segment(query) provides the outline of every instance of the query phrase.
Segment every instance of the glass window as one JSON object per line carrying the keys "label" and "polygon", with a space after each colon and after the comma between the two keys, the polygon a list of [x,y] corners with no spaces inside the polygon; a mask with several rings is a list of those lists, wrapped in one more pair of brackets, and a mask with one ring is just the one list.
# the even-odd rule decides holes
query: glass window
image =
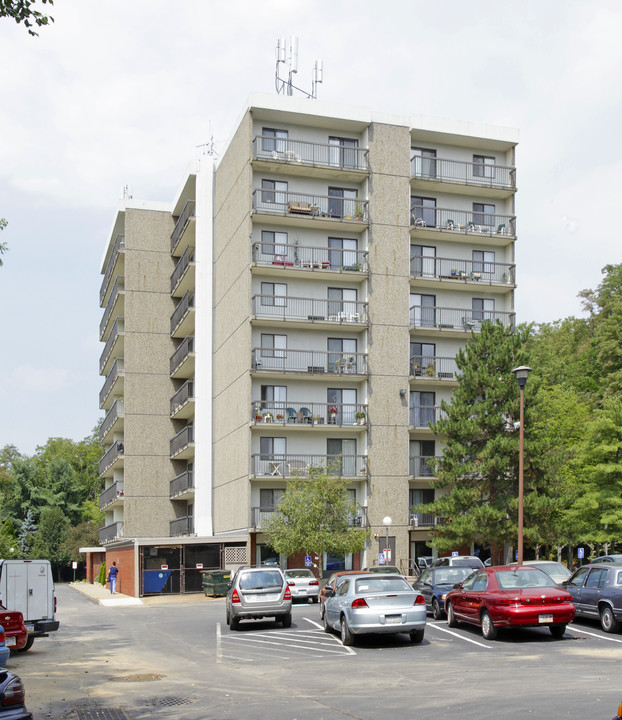
{"label": "glass window", "polygon": [[342,267],[354,270],[357,264],[360,263],[357,252],[358,244],[357,240],[353,239],[328,237],[329,255],[330,268],[338,268]]}
{"label": "glass window", "polygon": [[472,298],[472,312],[473,320],[482,321],[494,319],[494,315],[495,303],[494,299]]}
{"label": "glass window", "polygon": [[263,204],[284,204],[286,201],[288,185],[287,182],[262,179],[262,191],[261,196]]}
{"label": "glass window", "polygon": [[332,217],[355,217],[357,190],[332,187],[328,187],[328,215]]}
{"label": "glass window", "polygon": [[275,510],[281,500],[285,490],[276,488],[272,489],[268,488],[260,488],[260,506],[262,510]]}
{"label": "glass window", "polygon": [[419,276],[432,277],[436,277],[436,248],[432,246],[411,245],[410,271],[412,275]]}
{"label": "glass window", "polygon": [[435,327],[436,297],[433,295],[429,295],[414,293],[410,294],[410,323],[416,327]]}
{"label": "glass window", "polygon": [[411,196],[411,221],[413,225],[424,227],[436,227],[436,199],[417,196]]}
{"label": "glass window", "polygon": [[281,335],[265,334],[261,333],[261,354],[263,358],[286,358],[287,336],[285,335]]}
{"label": "glass window", "polygon": [[575,587],[579,587],[582,586],[586,576],[590,569],[588,566],[577,571],[573,578],[568,581],[568,585]]}
{"label": "glass window", "polygon": [[495,158],[481,155],[473,155],[473,173],[474,177],[489,178],[494,178],[495,174]]}
{"label": "glass window", "polygon": [[265,153],[272,153],[276,154],[285,152],[287,145],[288,131],[270,128],[262,128],[262,151]]}
{"label": "glass window", "polygon": [[286,298],[287,294],[287,285],[280,283],[273,283],[261,282],[261,305],[266,306],[278,306],[282,307],[286,306],[287,302]]}
{"label": "glass window", "polygon": [[494,272],[495,252],[489,251],[480,251],[474,250],[472,254],[473,260],[473,272],[492,274]]}
{"label": "glass window", "polygon": [[597,588],[601,585],[599,585],[604,572],[606,578],[606,570],[600,569],[593,569],[590,573],[585,583],[585,588]]}
{"label": "glass window", "polygon": [[330,165],[338,167],[351,168],[358,168],[357,156],[358,140],[338,137],[329,137],[329,145]]}
{"label": "glass window", "polygon": [[473,203],[473,223],[478,226],[495,226],[495,205],[482,203]]}
{"label": "glass window", "polygon": [[356,339],[335,338],[328,338],[327,342],[328,358],[328,372],[357,372],[358,357],[357,354],[357,343]]}
{"label": "glass window", "polygon": [[288,234],[284,232],[267,231],[263,230],[261,236],[261,253],[267,255],[281,255],[285,257],[287,253]]}
{"label": "glass window", "polygon": [[416,147],[411,147],[411,172],[414,176],[418,177],[435,178],[437,173],[436,162],[436,150]]}
{"label": "glass window", "polygon": [[431,392],[411,391],[410,396],[410,425],[414,427],[427,427],[435,422],[435,392]]}

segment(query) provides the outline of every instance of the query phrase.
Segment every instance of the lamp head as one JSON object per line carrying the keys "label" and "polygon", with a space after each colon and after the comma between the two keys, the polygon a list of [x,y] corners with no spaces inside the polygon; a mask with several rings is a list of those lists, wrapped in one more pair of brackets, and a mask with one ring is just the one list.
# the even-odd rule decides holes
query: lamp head
{"label": "lamp head", "polygon": [[516,378],[518,384],[521,389],[525,387],[528,375],[532,368],[525,366],[520,366],[510,371],[515,374]]}
{"label": "lamp head", "polygon": [[385,526],[389,527],[392,523],[392,518],[389,516],[385,516],[382,521]]}

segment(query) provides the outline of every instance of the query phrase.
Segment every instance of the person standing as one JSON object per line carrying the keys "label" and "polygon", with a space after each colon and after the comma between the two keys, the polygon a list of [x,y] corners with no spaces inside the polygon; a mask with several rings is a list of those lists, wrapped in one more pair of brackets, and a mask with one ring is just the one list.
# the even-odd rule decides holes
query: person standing
{"label": "person standing", "polygon": [[116,561],[114,561],[109,571],[110,592],[113,594],[116,592],[117,578],[119,570],[116,566]]}

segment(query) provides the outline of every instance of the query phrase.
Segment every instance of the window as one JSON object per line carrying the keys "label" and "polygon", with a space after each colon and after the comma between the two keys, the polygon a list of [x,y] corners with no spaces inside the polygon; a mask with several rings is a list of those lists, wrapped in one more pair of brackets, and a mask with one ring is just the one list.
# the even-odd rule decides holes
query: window
{"label": "window", "polygon": [[436,248],[432,246],[411,245],[410,270],[411,275],[431,277],[435,277],[436,273]]}
{"label": "window", "polygon": [[329,463],[334,473],[341,476],[352,477],[356,475],[356,439],[347,439],[329,438],[327,441],[327,454]]}
{"label": "window", "polygon": [[286,354],[285,352],[287,345],[287,335],[263,334],[261,336],[261,341],[262,357],[267,358],[285,358]]}
{"label": "window", "polygon": [[260,451],[262,460],[267,461],[274,459],[283,459],[286,453],[286,438],[282,437],[260,437]]}
{"label": "window", "polygon": [[419,505],[426,504],[434,502],[434,489],[410,489],[409,492],[409,503],[410,507],[415,507]]}
{"label": "window", "polygon": [[436,345],[431,343],[410,342],[410,349],[411,375],[418,376],[429,374],[433,374],[435,369],[435,365]]}
{"label": "window", "polygon": [[418,177],[436,178],[436,150],[423,148],[411,147],[411,173]]}
{"label": "window", "polygon": [[436,227],[436,199],[417,196],[411,196],[411,221],[415,226],[432,227]]}
{"label": "window", "polygon": [[603,573],[604,573],[606,577],[606,570],[600,569],[593,569],[590,573],[585,584],[585,588],[597,588],[601,586],[600,583]]}
{"label": "window", "polygon": [[284,493],[284,489],[278,489],[260,488],[260,508],[266,510],[275,510]]}
{"label": "window", "polygon": [[262,128],[262,151],[265,153],[283,153],[287,148],[288,131],[269,128]]}
{"label": "window", "polygon": [[435,307],[436,299],[434,295],[428,295],[413,293],[410,296],[410,323],[416,327],[435,327]]}
{"label": "window", "polygon": [[495,226],[495,206],[490,204],[478,203],[473,203],[473,224],[480,226]]}
{"label": "window", "polygon": [[585,568],[581,568],[574,576],[571,580],[568,581],[568,585],[574,587],[578,587],[582,586],[586,576],[590,569],[587,565]]}
{"label": "window", "polygon": [[277,306],[284,307],[287,303],[287,285],[282,283],[275,283],[261,282],[261,306]]}
{"label": "window", "polygon": [[492,274],[494,272],[495,252],[489,251],[478,251],[474,250],[472,254],[473,260],[473,272]]}
{"label": "window", "polygon": [[473,155],[473,177],[490,178],[495,178],[495,158],[481,155]]}
{"label": "window", "polygon": [[331,166],[350,168],[358,168],[357,156],[358,140],[345,138],[333,137],[329,137],[329,161]]}
{"label": "window", "polygon": [[[323,561],[324,565],[324,570],[331,572],[337,572],[347,570],[352,570],[352,554],[345,554],[347,555],[332,553],[324,553]],[[333,585],[337,582],[338,578],[334,578]]]}
{"label": "window", "polygon": [[355,289],[333,288],[328,287],[328,312],[329,318],[337,318],[351,320],[356,319],[357,311],[357,292]]}
{"label": "window", "polygon": [[287,386],[277,386],[261,385],[261,406],[262,410],[267,410],[273,412],[279,411],[283,414],[287,398]]}
{"label": "window", "polygon": [[288,186],[287,182],[264,179],[262,181],[262,191],[261,195],[262,203],[271,204],[284,204],[286,201]]}
{"label": "window", "polygon": [[432,468],[428,463],[428,458],[435,458],[435,441],[431,440],[411,440],[409,449],[410,457],[410,474],[416,477],[432,477],[434,473]]}
{"label": "window", "polygon": [[353,425],[356,423],[357,401],[357,389],[352,389],[327,388],[327,402],[329,406],[338,408],[335,422],[339,424],[348,424]]}
{"label": "window", "polygon": [[358,243],[356,239],[337,238],[328,237],[329,255],[330,268],[338,268],[342,267],[354,269],[358,261],[358,255],[356,251],[358,247]]}
{"label": "window", "polygon": [[494,315],[495,303],[494,299],[472,298],[472,314],[473,320],[479,321],[490,320],[494,320]]}
{"label": "window", "polygon": [[334,372],[345,369],[352,372],[356,372],[358,359],[357,356],[357,341],[354,339],[332,338],[328,338],[327,342],[328,358],[328,372]]}
{"label": "window", "polygon": [[426,427],[435,422],[435,392],[429,392],[411,391],[410,396],[410,425],[414,427]]}
{"label": "window", "polygon": [[288,236],[287,232],[262,231],[261,238],[261,252],[266,255],[282,255],[284,260],[287,253]]}
{"label": "window", "polygon": [[355,217],[356,207],[357,190],[332,187],[328,187],[328,215],[332,217]]}

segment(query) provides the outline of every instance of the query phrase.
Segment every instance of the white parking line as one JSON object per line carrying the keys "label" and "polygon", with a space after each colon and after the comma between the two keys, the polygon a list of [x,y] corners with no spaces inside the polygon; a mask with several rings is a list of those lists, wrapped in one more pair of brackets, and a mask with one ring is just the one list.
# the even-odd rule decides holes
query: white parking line
{"label": "white parking line", "polygon": [[[260,634],[254,633],[252,637],[248,635],[237,636],[233,635],[227,636],[227,639],[239,640],[253,642],[268,645],[272,645],[289,648],[295,648],[309,650],[311,649],[306,645],[299,645],[289,642],[274,642],[261,639],[262,637],[268,637]],[[314,652],[318,652],[334,654],[342,654],[340,650],[337,649],[333,650],[329,649],[313,648]]]}
{"label": "white parking line", "polygon": [[579,634],[584,634],[599,638],[600,639],[617,643],[622,643],[622,639],[612,638],[614,637],[608,637],[581,629],[574,626],[567,626],[566,630]]}
{"label": "white parking line", "polygon": [[432,627],[447,633],[467,642],[469,642],[475,645],[488,649],[492,649],[493,647],[471,639],[463,636],[447,628],[432,622],[428,622],[426,627]]}
{"label": "white parking line", "polygon": [[216,660],[219,664],[222,660],[221,634],[221,625],[218,621],[216,628]]}
{"label": "white parking line", "polygon": [[[331,633],[330,635],[326,635],[335,639],[349,654],[354,655],[358,654],[349,646],[344,646],[340,639]],[[321,625],[314,620],[305,617],[304,619],[319,628],[323,630],[323,625]]]}

